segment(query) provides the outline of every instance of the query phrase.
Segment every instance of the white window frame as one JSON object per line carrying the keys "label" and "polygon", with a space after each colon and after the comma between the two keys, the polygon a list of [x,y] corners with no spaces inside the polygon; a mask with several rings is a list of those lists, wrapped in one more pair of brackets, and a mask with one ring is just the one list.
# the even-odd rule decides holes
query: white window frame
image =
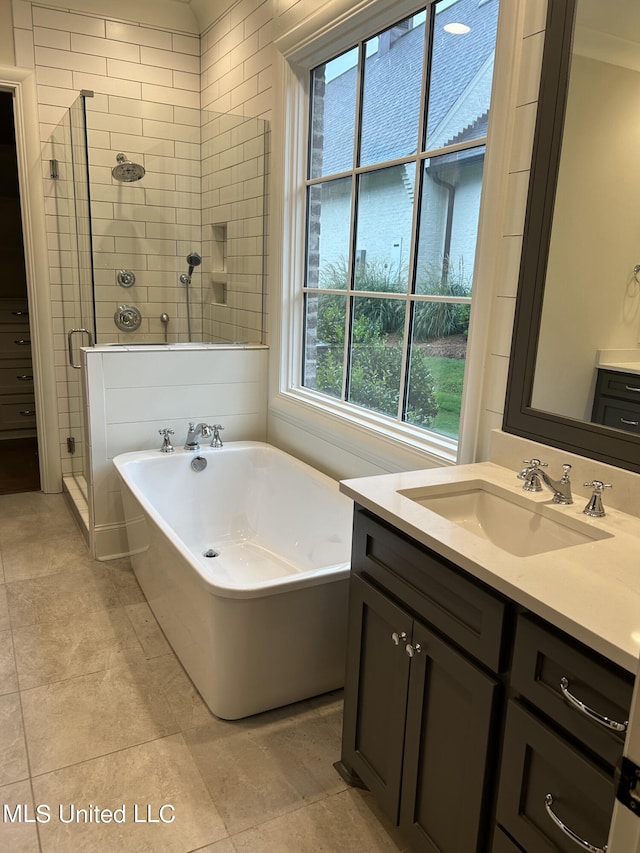
{"label": "white window frame", "polygon": [[[386,0],[362,0],[354,5],[347,0],[329,0],[297,26],[281,34],[275,41],[274,67],[280,100],[276,109],[272,150],[282,153],[272,172],[274,189],[272,215],[279,253],[270,266],[270,274],[283,282],[278,316],[272,316],[270,340],[279,350],[280,358],[272,358],[271,387],[278,389],[270,401],[270,414],[309,431],[381,466],[379,442],[383,437],[392,457],[394,448],[419,456],[422,467],[474,461],[478,445],[485,362],[488,350],[492,284],[485,285],[486,277],[495,275],[496,243],[485,237],[484,251],[480,250],[488,218],[501,207],[500,195],[504,192],[502,160],[507,149],[508,105],[495,117],[495,104],[500,97],[509,100],[509,85],[499,86],[500,76],[495,72],[488,138],[492,138],[492,125],[503,124],[502,143],[487,145],[474,278],[474,306],[471,317],[458,441],[302,387],[301,375],[304,329],[303,301],[306,204],[305,192],[310,70],[424,7],[423,3],[407,0],[391,3]],[[501,27],[504,41],[513,38],[519,24],[518,15],[502,13],[509,4],[501,4],[495,59],[498,66]],[[503,70],[514,60],[506,49]],[[495,193],[485,191],[495,173]],[[387,470],[397,470],[397,463],[390,462]],[[336,443],[336,429],[341,437]]]}

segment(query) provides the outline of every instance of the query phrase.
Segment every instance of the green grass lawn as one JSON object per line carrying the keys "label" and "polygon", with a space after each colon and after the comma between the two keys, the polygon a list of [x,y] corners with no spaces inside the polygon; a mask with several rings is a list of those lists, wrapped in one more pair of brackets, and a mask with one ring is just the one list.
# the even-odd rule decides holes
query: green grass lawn
{"label": "green grass lawn", "polygon": [[428,357],[427,361],[434,380],[434,393],[438,406],[438,413],[433,421],[432,428],[437,433],[454,438],[458,438],[464,369],[465,363],[463,359],[457,359],[438,357]]}

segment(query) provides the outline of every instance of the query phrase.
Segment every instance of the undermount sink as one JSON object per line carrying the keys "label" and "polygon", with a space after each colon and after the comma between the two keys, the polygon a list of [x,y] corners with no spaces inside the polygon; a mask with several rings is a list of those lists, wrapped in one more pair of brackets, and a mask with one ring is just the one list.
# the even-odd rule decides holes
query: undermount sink
{"label": "undermount sink", "polygon": [[547,504],[533,501],[525,495],[515,494],[493,483],[482,480],[469,481],[398,491],[402,495],[475,535],[489,541],[497,547],[515,556],[524,557],[583,544],[610,537],[609,533],[598,529],[587,522],[575,517],[575,508],[571,506],[551,509]]}

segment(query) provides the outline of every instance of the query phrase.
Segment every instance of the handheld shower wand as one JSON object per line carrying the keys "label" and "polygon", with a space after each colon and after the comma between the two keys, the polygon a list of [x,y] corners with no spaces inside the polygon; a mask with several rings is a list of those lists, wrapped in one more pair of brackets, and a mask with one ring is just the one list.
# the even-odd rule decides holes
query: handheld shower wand
{"label": "handheld shower wand", "polygon": [[202,261],[201,257],[197,252],[193,252],[186,256],[186,260],[189,266],[187,274],[183,273],[180,275],[179,280],[181,284],[185,285],[186,291],[186,309],[187,319],[188,339],[190,343],[192,338],[191,333],[191,315],[189,297],[189,287],[191,283],[191,278],[195,267],[200,265]]}
{"label": "handheld shower wand", "polygon": [[188,272],[189,277],[191,277],[193,273],[195,267],[201,265],[202,259],[200,255],[194,252],[188,255],[186,259],[189,265]]}

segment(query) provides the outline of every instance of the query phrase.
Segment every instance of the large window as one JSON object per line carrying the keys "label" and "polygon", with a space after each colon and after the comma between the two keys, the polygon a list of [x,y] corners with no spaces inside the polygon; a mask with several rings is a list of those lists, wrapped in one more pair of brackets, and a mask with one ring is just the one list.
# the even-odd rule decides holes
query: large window
{"label": "large window", "polygon": [[308,149],[302,385],[321,394],[452,439],[458,438],[464,369],[473,287],[474,265],[496,32],[498,0],[440,0],[311,71]]}

